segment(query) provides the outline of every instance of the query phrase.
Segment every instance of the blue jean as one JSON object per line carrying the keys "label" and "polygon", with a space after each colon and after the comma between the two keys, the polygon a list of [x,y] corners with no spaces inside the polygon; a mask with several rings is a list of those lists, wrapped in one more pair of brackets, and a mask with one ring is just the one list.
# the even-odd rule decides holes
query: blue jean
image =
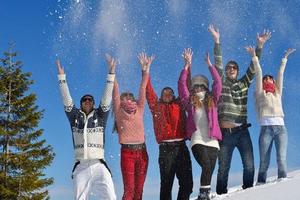
{"label": "blue jean", "polygon": [[222,129],[223,139],[220,143],[220,149],[218,157],[218,161],[219,167],[217,177],[217,185],[216,190],[217,194],[222,194],[227,193],[228,178],[232,157],[235,148],[236,146],[241,156],[243,167],[243,189],[245,189],[253,186],[255,168],[254,167],[254,163],[253,148],[252,143],[248,129],[241,130],[231,133],[228,131]]}
{"label": "blue jean", "polygon": [[271,125],[269,126],[262,126],[261,128],[259,140],[260,162],[260,164],[258,176],[258,180],[257,182],[261,183],[265,183],[266,181],[268,167],[269,167],[271,151],[273,142],[275,142],[276,153],[277,157],[278,173],[278,178],[285,178],[287,175],[287,166],[286,162],[287,146],[287,139],[288,141],[287,132],[285,126],[277,125]]}

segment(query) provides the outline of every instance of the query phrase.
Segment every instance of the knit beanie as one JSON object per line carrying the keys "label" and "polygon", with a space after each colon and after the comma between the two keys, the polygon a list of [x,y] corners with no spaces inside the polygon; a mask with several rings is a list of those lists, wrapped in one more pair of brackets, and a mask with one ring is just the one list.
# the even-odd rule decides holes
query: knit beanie
{"label": "knit beanie", "polygon": [[209,82],[207,78],[205,76],[201,75],[197,75],[193,77],[192,80],[192,87],[194,87],[196,85],[203,85],[207,88],[209,88],[208,85],[209,87]]}

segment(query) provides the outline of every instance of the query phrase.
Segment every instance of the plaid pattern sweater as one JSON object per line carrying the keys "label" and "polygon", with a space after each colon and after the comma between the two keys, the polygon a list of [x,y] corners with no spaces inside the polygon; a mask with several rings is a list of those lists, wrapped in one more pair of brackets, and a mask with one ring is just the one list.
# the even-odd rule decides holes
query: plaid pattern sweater
{"label": "plaid pattern sweater", "polygon": [[[223,67],[222,61],[221,44],[215,44],[214,51],[214,55],[216,67],[219,73],[222,78],[222,92],[221,97],[219,101],[218,112],[219,121],[228,121],[234,123],[247,123],[247,108],[248,90],[252,82],[255,75],[255,69],[252,60],[245,74],[240,79],[232,80],[226,78],[225,71]],[[260,59],[262,50],[261,48],[256,48],[256,54]]]}

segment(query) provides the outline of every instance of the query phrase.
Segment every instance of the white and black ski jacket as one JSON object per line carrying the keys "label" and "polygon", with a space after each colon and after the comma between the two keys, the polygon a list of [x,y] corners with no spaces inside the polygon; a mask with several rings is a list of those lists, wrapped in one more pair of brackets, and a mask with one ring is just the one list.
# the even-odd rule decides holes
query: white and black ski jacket
{"label": "white and black ski jacket", "polygon": [[66,75],[65,74],[61,75],[58,75],[59,85],[63,101],[65,112],[69,120],[71,126],[72,132],[72,136],[75,153],[75,160],[98,159],[104,159],[104,133],[112,99],[112,93],[115,75],[116,74],[108,74],[107,79],[106,85],[104,91],[99,107],[94,109],[92,112],[87,115],[80,109],[76,108],[71,97],[68,86],[66,80]]}

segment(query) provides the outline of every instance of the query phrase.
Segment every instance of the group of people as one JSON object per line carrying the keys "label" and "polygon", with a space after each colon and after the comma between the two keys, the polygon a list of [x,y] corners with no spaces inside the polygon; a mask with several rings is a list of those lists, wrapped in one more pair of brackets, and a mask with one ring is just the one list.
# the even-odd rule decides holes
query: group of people
{"label": "group of people", "polygon": [[270,39],[271,33],[267,31],[257,35],[257,48],[251,46],[245,47],[251,58],[250,65],[244,75],[238,80],[239,65],[231,59],[223,68],[220,35],[220,31],[211,24],[208,28],[214,42],[214,64],[211,63],[210,56],[206,53],[205,60],[212,77],[211,90],[208,78],[203,75],[191,76],[192,61],[193,53],[191,49],[184,49],[183,55],[184,65],[178,80],[178,97],[175,96],[174,90],[170,87],[164,87],[159,97],[155,92],[150,81],[150,68],[155,56],[148,56],[141,52],[138,56],[142,71],[142,78],[137,99],[131,92],[119,93],[119,87],[115,75],[117,60],[109,55],[106,56],[109,72],[106,79],[106,85],[99,105],[96,109],[94,97],[90,94],[84,95],[80,101],[80,108],[76,107],[70,95],[64,70],[59,61],[57,63],[59,84],[66,114],[71,124],[73,144],[75,152],[75,160],[72,176],[74,182],[75,200],[86,200],[92,187],[99,199],[116,199],[111,173],[104,159],[104,134],[111,101],[115,120],[115,130],[118,135],[121,146],[121,167],[124,189],[122,200],[141,200],[148,166],[148,156],[145,141],[143,114],[146,100],[152,114],[155,137],[159,147],[159,155],[158,160],[160,172],[160,200],[172,200],[172,188],[175,176],[178,178],[179,188],[177,200],[188,200],[193,189],[193,182],[192,167],[189,149],[186,144],[186,140],[190,140],[190,148],[195,159],[201,168],[200,186],[198,200],[210,200],[211,182],[217,159],[218,167],[216,191],[219,195],[227,193],[228,178],[233,152],[236,146],[241,156],[243,167],[243,189],[252,187],[254,182],[254,160],[252,143],[248,127],[252,126],[247,119],[247,109],[248,89],[256,75],[256,90],[255,95],[257,111],[261,128],[259,140],[260,163],[257,184],[262,184],[266,182],[272,144],[275,143],[277,153],[278,175],[279,179],[287,177],[286,155],[287,145],[287,133],[284,123],[284,116],[281,98],[282,94],[283,76],[288,56],[296,49],[288,49],[283,57],[276,81],[271,75],[262,76],[262,70],[259,62],[264,44]]}

